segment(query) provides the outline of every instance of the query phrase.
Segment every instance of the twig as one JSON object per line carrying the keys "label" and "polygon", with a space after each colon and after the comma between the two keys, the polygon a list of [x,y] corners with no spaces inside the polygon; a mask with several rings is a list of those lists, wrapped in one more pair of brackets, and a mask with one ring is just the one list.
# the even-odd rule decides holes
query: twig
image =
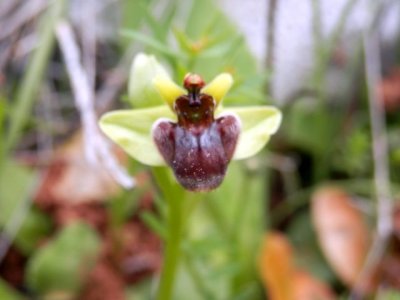
{"label": "twig", "polygon": [[19,29],[23,25],[27,22],[32,19],[36,16],[46,8],[48,4],[48,0],[31,0],[29,1],[25,1],[21,8],[17,10],[15,14],[1,22],[0,27],[2,29],[0,32],[0,40],[10,35]]}
{"label": "twig", "polygon": [[312,79],[313,87],[316,91],[318,98],[322,100],[321,102],[326,102],[326,76],[327,68],[333,52],[337,44],[339,39],[342,35],[349,16],[358,0],[348,0],[343,8],[337,21],[333,29],[326,39],[323,35],[323,24],[321,18],[321,0],[311,0],[313,18],[312,23],[312,31],[313,35],[315,68]]}
{"label": "twig", "polygon": [[79,13],[81,29],[82,59],[82,63],[87,75],[91,90],[95,91],[94,90],[95,86],[96,64],[96,27],[97,13],[96,4],[97,0],[84,0],[81,5],[83,6]]}
{"label": "twig", "polygon": [[[275,30],[276,16],[276,12],[277,0],[268,0],[268,5],[267,28],[267,38],[266,67],[269,72],[273,73],[274,69],[274,58],[275,36]],[[271,93],[271,83],[269,80],[266,87],[267,93]]]}
{"label": "twig", "polygon": [[12,57],[14,52],[16,51],[17,45],[19,41],[19,34],[18,34],[11,36],[5,44],[3,49],[3,47],[0,48],[0,73],[4,73],[6,67]]}
{"label": "twig", "polygon": [[16,60],[20,59],[27,55],[35,49],[39,43],[37,34],[35,33],[31,33],[19,39],[18,44],[16,48],[15,53],[13,56],[13,59]]}
{"label": "twig", "polygon": [[320,49],[320,48],[323,44],[323,32],[321,16],[321,5],[320,0],[311,0],[312,14],[312,28],[314,47],[314,54],[317,58],[319,53]]}
{"label": "twig", "polygon": [[18,0],[11,1],[11,0],[9,1],[1,1],[0,4],[0,18],[2,18],[7,15],[11,14],[12,11],[16,6],[20,4],[20,1]]}
{"label": "twig", "polygon": [[83,134],[85,141],[85,150],[86,156],[89,162],[95,164],[101,162],[117,182],[126,188],[130,188],[134,186],[134,181],[118,163],[111,151],[111,146],[103,137],[99,131],[97,124],[97,119],[94,108],[94,94],[85,71],[80,63],[80,53],[77,45],[70,25],[65,21],[59,23],[56,28],[56,33],[65,62],[71,83],[76,105],[80,113],[82,122]]}
{"label": "twig", "polygon": [[331,57],[334,50],[338,42],[340,37],[342,36],[346,26],[349,17],[355,6],[359,0],[348,0],[344,7],[343,8],[336,23],[329,37],[327,48],[327,54],[326,54],[328,59]]}
{"label": "twig", "polygon": [[370,110],[370,121],[371,125],[374,168],[374,180],[377,203],[377,230],[370,250],[367,256],[364,266],[354,287],[353,294],[364,290],[366,284],[371,278],[382,258],[386,249],[392,230],[393,202],[390,185],[390,176],[388,166],[388,143],[385,125],[385,118],[383,102],[377,88],[381,80],[380,50],[379,45],[379,28],[374,26],[372,21],[364,34],[363,39],[364,45],[366,74],[368,86],[368,98]]}

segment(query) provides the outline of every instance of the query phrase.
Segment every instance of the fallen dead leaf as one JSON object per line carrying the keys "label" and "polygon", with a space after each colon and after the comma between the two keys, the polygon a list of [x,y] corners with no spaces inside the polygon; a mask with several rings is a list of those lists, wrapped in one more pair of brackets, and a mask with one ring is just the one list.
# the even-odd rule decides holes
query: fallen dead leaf
{"label": "fallen dead leaf", "polygon": [[378,91],[383,101],[383,103],[387,111],[392,111],[397,110],[400,106],[400,68],[395,68],[386,76],[385,76],[378,86]]}
{"label": "fallen dead leaf", "polygon": [[294,291],[293,300],[321,300],[336,299],[333,293],[329,287],[324,283],[312,276],[308,273],[304,271],[297,271],[294,276],[293,281]]}
{"label": "fallen dead leaf", "polygon": [[270,298],[274,300],[278,300],[293,299],[293,294],[292,279],[294,274],[294,270],[292,258],[292,250],[290,245],[286,238],[281,234],[273,232],[266,235],[263,242],[259,264],[261,276],[266,289]]}
{"label": "fallen dead leaf", "polygon": [[315,278],[307,272],[296,267],[294,263],[293,250],[289,242],[284,235],[276,232],[271,232],[266,235],[263,242],[259,259],[259,269],[262,280],[269,297],[272,300],[330,300],[335,298],[329,287],[324,283]]}
{"label": "fallen dead leaf", "polygon": [[[56,150],[48,168],[45,173],[42,183],[37,196],[37,202],[42,205],[54,203],[62,203],[75,204],[96,201],[103,201],[117,194],[120,189],[118,185],[104,168],[103,166],[90,164],[85,158],[84,149],[84,141],[81,133],[79,132],[72,137],[68,142]],[[126,156],[121,152],[115,149],[115,152],[122,162],[126,160]]]}
{"label": "fallen dead leaf", "polygon": [[340,189],[335,187],[323,187],[316,191],[312,197],[312,215],[314,226],[318,235],[318,239],[324,254],[327,260],[337,275],[347,286],[351,287],[355,284],[358,275],[363,265],[370,243],[370,234],[362,213],[353,205],[351,197],[347,193]]}
{"label": "fallen dead leaf", "polygon": [[82,292],[79,297],[79,300],[99,300],[103,299],[124,300],[125,298],[124,292],[125,284],[123,280],[113,266],[108,263],[104,261],[100,261],[96,266],[91,272],[88,277],[85,285]]}

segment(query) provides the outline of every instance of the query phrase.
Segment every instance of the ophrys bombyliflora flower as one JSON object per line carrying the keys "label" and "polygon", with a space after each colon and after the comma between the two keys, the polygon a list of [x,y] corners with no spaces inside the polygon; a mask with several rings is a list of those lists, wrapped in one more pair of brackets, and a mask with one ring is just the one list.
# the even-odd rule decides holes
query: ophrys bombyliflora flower
{"label": "ophrys bombyliflora flower", "polygon": [[[281,122],[281,114],[279,110],[270,106],[256,106],[223,108],[221,104],[223,98],[233,84],[233,77],[227,73],[222,73],[206,85],[201,77],[196,74],[189,74],[185,76],[183,88],[174,83],[154,57],[139,53],[135,60],[132,69],[130,87],[130,95],[133,102],[140,103],[144,106],[151,102],[152,107],[113,111],[105,114],[100,121],[100,126],[103,131],[134,158],[145,164],[153,166],[169,165],[179,183],[185,188],[192,191],[207,191],[218,187],[222,182],[231,159],[242,159],[250,157],[260,151],[268,141],[270,136],[276,132]],[[165,100],[164,105],[159,105],[159,99]]]}

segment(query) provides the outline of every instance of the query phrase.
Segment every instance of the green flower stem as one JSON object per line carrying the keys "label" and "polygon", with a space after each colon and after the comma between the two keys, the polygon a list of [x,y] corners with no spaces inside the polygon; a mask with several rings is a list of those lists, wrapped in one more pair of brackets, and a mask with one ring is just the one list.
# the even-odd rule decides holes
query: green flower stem
{"label": "green flower stem", "polygon": [[185,196],[185,191],[172,180],[166,168],[153,168],[153,174],[162,192],[164,197],[168,204],[167,225],[168,223],[167,234],[167,238],[165,247],[164,262],[163,268],[158,289],[157,300],[171,300],[173,293],[175,280],[181,254],[181,248],[183,232],[183,205]]}

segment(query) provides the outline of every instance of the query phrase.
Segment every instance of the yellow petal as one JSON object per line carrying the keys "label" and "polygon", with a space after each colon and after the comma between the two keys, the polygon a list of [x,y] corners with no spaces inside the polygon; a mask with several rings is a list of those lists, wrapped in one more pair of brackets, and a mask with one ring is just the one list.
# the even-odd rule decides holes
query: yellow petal
{"label": "yellow petal", "polygon": [[217,105],[221,100],[222,100],[231,87],[233,83],[233,79],[231,75],[228,73],[224,73],[220,74],[216,77],[207,85],[202,89],[202,93],[208,94],[212,96],[215,100]]}
{"label": "yellow petal", "polygon": [[181,96],[187,93],[186,92],[183,88],[182,88],[176,84],[167,76],[159,75],[154,78],[153,83],[153,84],[163,99],[163,100],[167,102],[170,107],[173,108],[173,105],[176,99]]}

